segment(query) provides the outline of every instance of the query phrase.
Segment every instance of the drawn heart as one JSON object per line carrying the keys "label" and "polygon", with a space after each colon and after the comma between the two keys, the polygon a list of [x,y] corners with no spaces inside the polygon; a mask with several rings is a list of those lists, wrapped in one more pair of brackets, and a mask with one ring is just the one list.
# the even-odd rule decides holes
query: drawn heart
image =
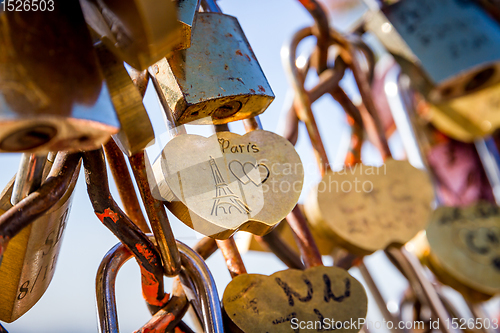
{"label": "drawn heart", "polygon": [[[243,165],[239,160],[234,160],[229,163],[229,168],[232,174],[241,182],[245,185],[251,181],[255,186],[259,186],[263,184],[269,178],[270,172],[267,166],[263,164],[259,163],[258,164],[254,164],[250,162],[245,162]],[[262,168],[266,175],[265,177],[261,177],[262,173],[258,170]],[[251,174],[256,172],[253,171],[258,171],[258,178]],[[259,180],[253,180],[257,178]]]}
{"label": "drawn heart", "polygon": [[463,289],[462,285],[488,295],[500,294],[500,208],[492,203],[481,202],[467,207],[439,207],[433,212],[430,223],[426,230],[427,238],[432,252],[429,257],[430,267],[439,278],[458,290]]}
{"label": "drawn heart", "polygon": [[153,167],[159,194],[167,201],[166,205],[172,213],[188,226],[205,235],[221,239],[228,238],[239,229],[260,235],[267,233],[291,211],[297,202],[302,188],[303,178],[303,169],[299,156],[289,141],[274,133],[257,129],[242,136],[229,132],[219,132],[208,138],[196,135],[181,135],[174,138],[163,149],[161,157],[154,163]]}
{"label": "drawn heart", "polygon": [[[310,332],[314,331],[359,332],[367,312],[367,297],[363,286],[346,271],[336,267],[319,266],[302,271],[291,269],[280,271],[269,276],[257,274],[245,274],[237,276],[229,283],[224,292],[222,299],[225,319],[228,327],[228,331],[235,332],[255,333],[270,332]],[[309,327],[315,323],[321,321],[321,326]]]}
{"label": "drawn heart", "polygon": [[325,233],[337,243],[350,251],[359,255],[366,255],[385,248],[392,243],[405,244],[427,225],[431,211],[431,205],[434,195],[432,185],[426,173],[411,166],[408,162],[389,159],[383,166],[377,167],[357,164],[351,168],[336,172],[327,172],[322,180],[311,192],[305,203],[305,212],[309,222],[317,229]]}

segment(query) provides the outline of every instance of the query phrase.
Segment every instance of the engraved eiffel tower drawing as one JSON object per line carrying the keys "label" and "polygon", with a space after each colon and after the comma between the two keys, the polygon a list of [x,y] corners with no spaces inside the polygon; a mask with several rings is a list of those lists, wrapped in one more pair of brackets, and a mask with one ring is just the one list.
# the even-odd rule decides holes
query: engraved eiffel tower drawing
{"label": "engraved eiffel tower drawing", "polygon": [[240,213],[249,213],[251,210],[229,187],[224,180],[216,163],[212,156],[210,156],[210,165],[214,179],[216,190],[216,195],[214,198],[214,203],[211,214],[217,216],[220,208],[224,214],[232,214],[232,207]]}

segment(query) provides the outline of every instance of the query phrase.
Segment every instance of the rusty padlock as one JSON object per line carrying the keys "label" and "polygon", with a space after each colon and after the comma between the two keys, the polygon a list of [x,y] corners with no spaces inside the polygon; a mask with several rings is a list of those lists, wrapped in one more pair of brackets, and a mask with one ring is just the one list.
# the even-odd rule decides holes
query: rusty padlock
{"label": "rusty padlock", "polygon": [[149,70],[153,81],[159,94],[160,101],[167,113],[170,108],[175,124],[184,124],[194,122],[198,124],[222,124],[255,116],[263,112],[274,99],[274,95],[245,35],[235,17],[215,12],[198,12],[195,16],[195,21],[191,39],[191,48],[174,52],[154,65]]}

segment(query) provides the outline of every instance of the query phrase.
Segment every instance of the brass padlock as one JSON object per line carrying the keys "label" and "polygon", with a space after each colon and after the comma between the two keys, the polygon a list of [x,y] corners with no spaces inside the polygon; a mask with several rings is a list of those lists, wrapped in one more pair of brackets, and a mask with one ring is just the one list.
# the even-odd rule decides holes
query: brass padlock
{"label": "brass padlock", "polygon": [[500,84],[497,84],[468,95],[452,99],[446,102],[433,104],[422,101],[420,103],[419,111],[424,118],[429,120],[433,125],[448,136],[454,139],[465,142],[472,142],[477,139],[490,135],[500,127],[500,118],[498,115],[498,111],[500,104]]}
{"label": "brass padlock", "polygon": [[175,123],[184,124],[196,121],[195,124],[222,124],[255,116],[263,112],[274,99],[274,95],[250,46],[236,18],[219,13],[205,12],[197,12],[189,49],[174,52],[154,65],[149,69],[153,82],[159,94],[160,101],[167,113],[170,108]]}
{"label": "brass padlock", "polygon": [[119,125],[103,80],[79,4],[72,2],[64,2],[55,6],[53,11],[22,11],[4,12],[0,14],[0,99],[0,151],[6,152],[51,151],[73,151],[83,149],[95,149],[108,140],[110,135],[119,131]]}
{"label": "brass padlock", "polygon": [[[411,77],[413,85],[431,102],[436,103],[452,98],[465,95],[500,82],[500,25],[495,21],[474,1],[446,0],[437,1],[429,0],[406,0],[383,6],[381,11],[374,10],[367,19],[366,24],[367,29],[374,33],[400,64],[403,71]],[[368,0],[370,7],[374,1]]]}
{"label": "brass padlock", "polygon": [[142,101],[142,96],[130,77],[125,68],[122,61],[118,60],[101,42],[95,44],[96,50],[114,107],[121,125],[120,130],[113,138],[122,151],[129,156],[141,151],[154,142],[154,134],[151,122]]}
{"label": "brass padlock", "polygon": [[[69,186],[61,200],[46,213],[31,224],[10,240],[0,265],[0,279],[2,283],[0,287],[0,321],[11,322],[17,319],[34,306],[49,286],[54,273],[62,238],[71,207],[72,195],[79,173],[79,168],[77,168]],[[0,210],[2,214],[13,206],[10,202],[14,185],[13,179],[4,190],[0,197]]]}
{"label": "brass padlock", "polygon": [[[196,10],[196,1],[171,1],[137,0],[118,1],[114,0],[80,0],[87,24],[106,46],[121,59],[136,69],[143,70],[174,50],[189,47],[190,21],[189,14],[181,15],[186,21],[183,25],[177,21],[177,9],[188,12]],[[180,4],[184,2],[188,4]]]}
{"label": "brass padlock", "polygon": [[[346,271],[336,267],[317,266],[303,270],[290,269],[277,272],[270,276],[255,274],[244,274],[237,276],[227,285],[222,298],[224,313],[229,332],[259,333],[264,332],[284,332],[299,331],[333,330],[341,332],[359,332],[364,324],[367,308],[367,298],[366,293],[362,285]],[[319,326],[314,327],[314,322],[320,322]],[[341,325],[347,321],[349,325]]]}
{"label": "brass padlock", "polygon": [[500,208],[494,204],[484,202],[480,202],[464,208],[456,207],[439,207],[433,214],[426,233],[430,248],[430,252],[427,258],[429,268],[433,271],[440,280],[459,291],[467,298],[473,300],[483,300],[500,293]]}
{"label": "brass padlock", "polygon": [[[303,181],[303,169],[299,156],[289,141],[274,133],[258,129],[242,136],[229,132],[219,132],[208,138],[187,134],[177,136],[167,143],[160,156],[154,163],[153,168],[157,182],[157,187],[168,209],[184,223],[195,230],[208,236],[220,239],[228,238],[238,230],[247,231],[261,236],[273,229],[294,207],[300,195]],[[180,155],[184,156],[182,160],[172,157]]]}

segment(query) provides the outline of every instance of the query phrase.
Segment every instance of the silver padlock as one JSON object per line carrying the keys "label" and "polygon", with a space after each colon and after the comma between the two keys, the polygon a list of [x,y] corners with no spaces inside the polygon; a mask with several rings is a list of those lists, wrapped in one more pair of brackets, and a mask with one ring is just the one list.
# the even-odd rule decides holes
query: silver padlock
{"label": "silver padlock", "polygon": [[[200,308],[203,319],[203,327],[205,332],[210,333],[224,333],[221,306],[215,282],[206,264],[201,256],[193,250],[181,242],[177,241],[177,245],[181,254],[183,269],[180,276],[194,285],[197,292],[197,299],[193,302],[200,304]],[[119,332],[116,302],[114,287],[116,277],[119,269],[133,255],[123,245],[119,243],[108,252],[101,263],[96,278],[96,287],[97,303],[99,319],[99,331],[103,333],[115,333]]]}
{"label": "silver padlock", "polygon": [[376,35],[401,66],[403,71],[412,78],[412,84],[432,102],[437,103],[480,90],[500,81],[500,25],[495,21],[474,1],[464,0],[406,0],[383,6],[380,12],[373,0],[365,0],[373,10],[366,18],[366,28]]}

